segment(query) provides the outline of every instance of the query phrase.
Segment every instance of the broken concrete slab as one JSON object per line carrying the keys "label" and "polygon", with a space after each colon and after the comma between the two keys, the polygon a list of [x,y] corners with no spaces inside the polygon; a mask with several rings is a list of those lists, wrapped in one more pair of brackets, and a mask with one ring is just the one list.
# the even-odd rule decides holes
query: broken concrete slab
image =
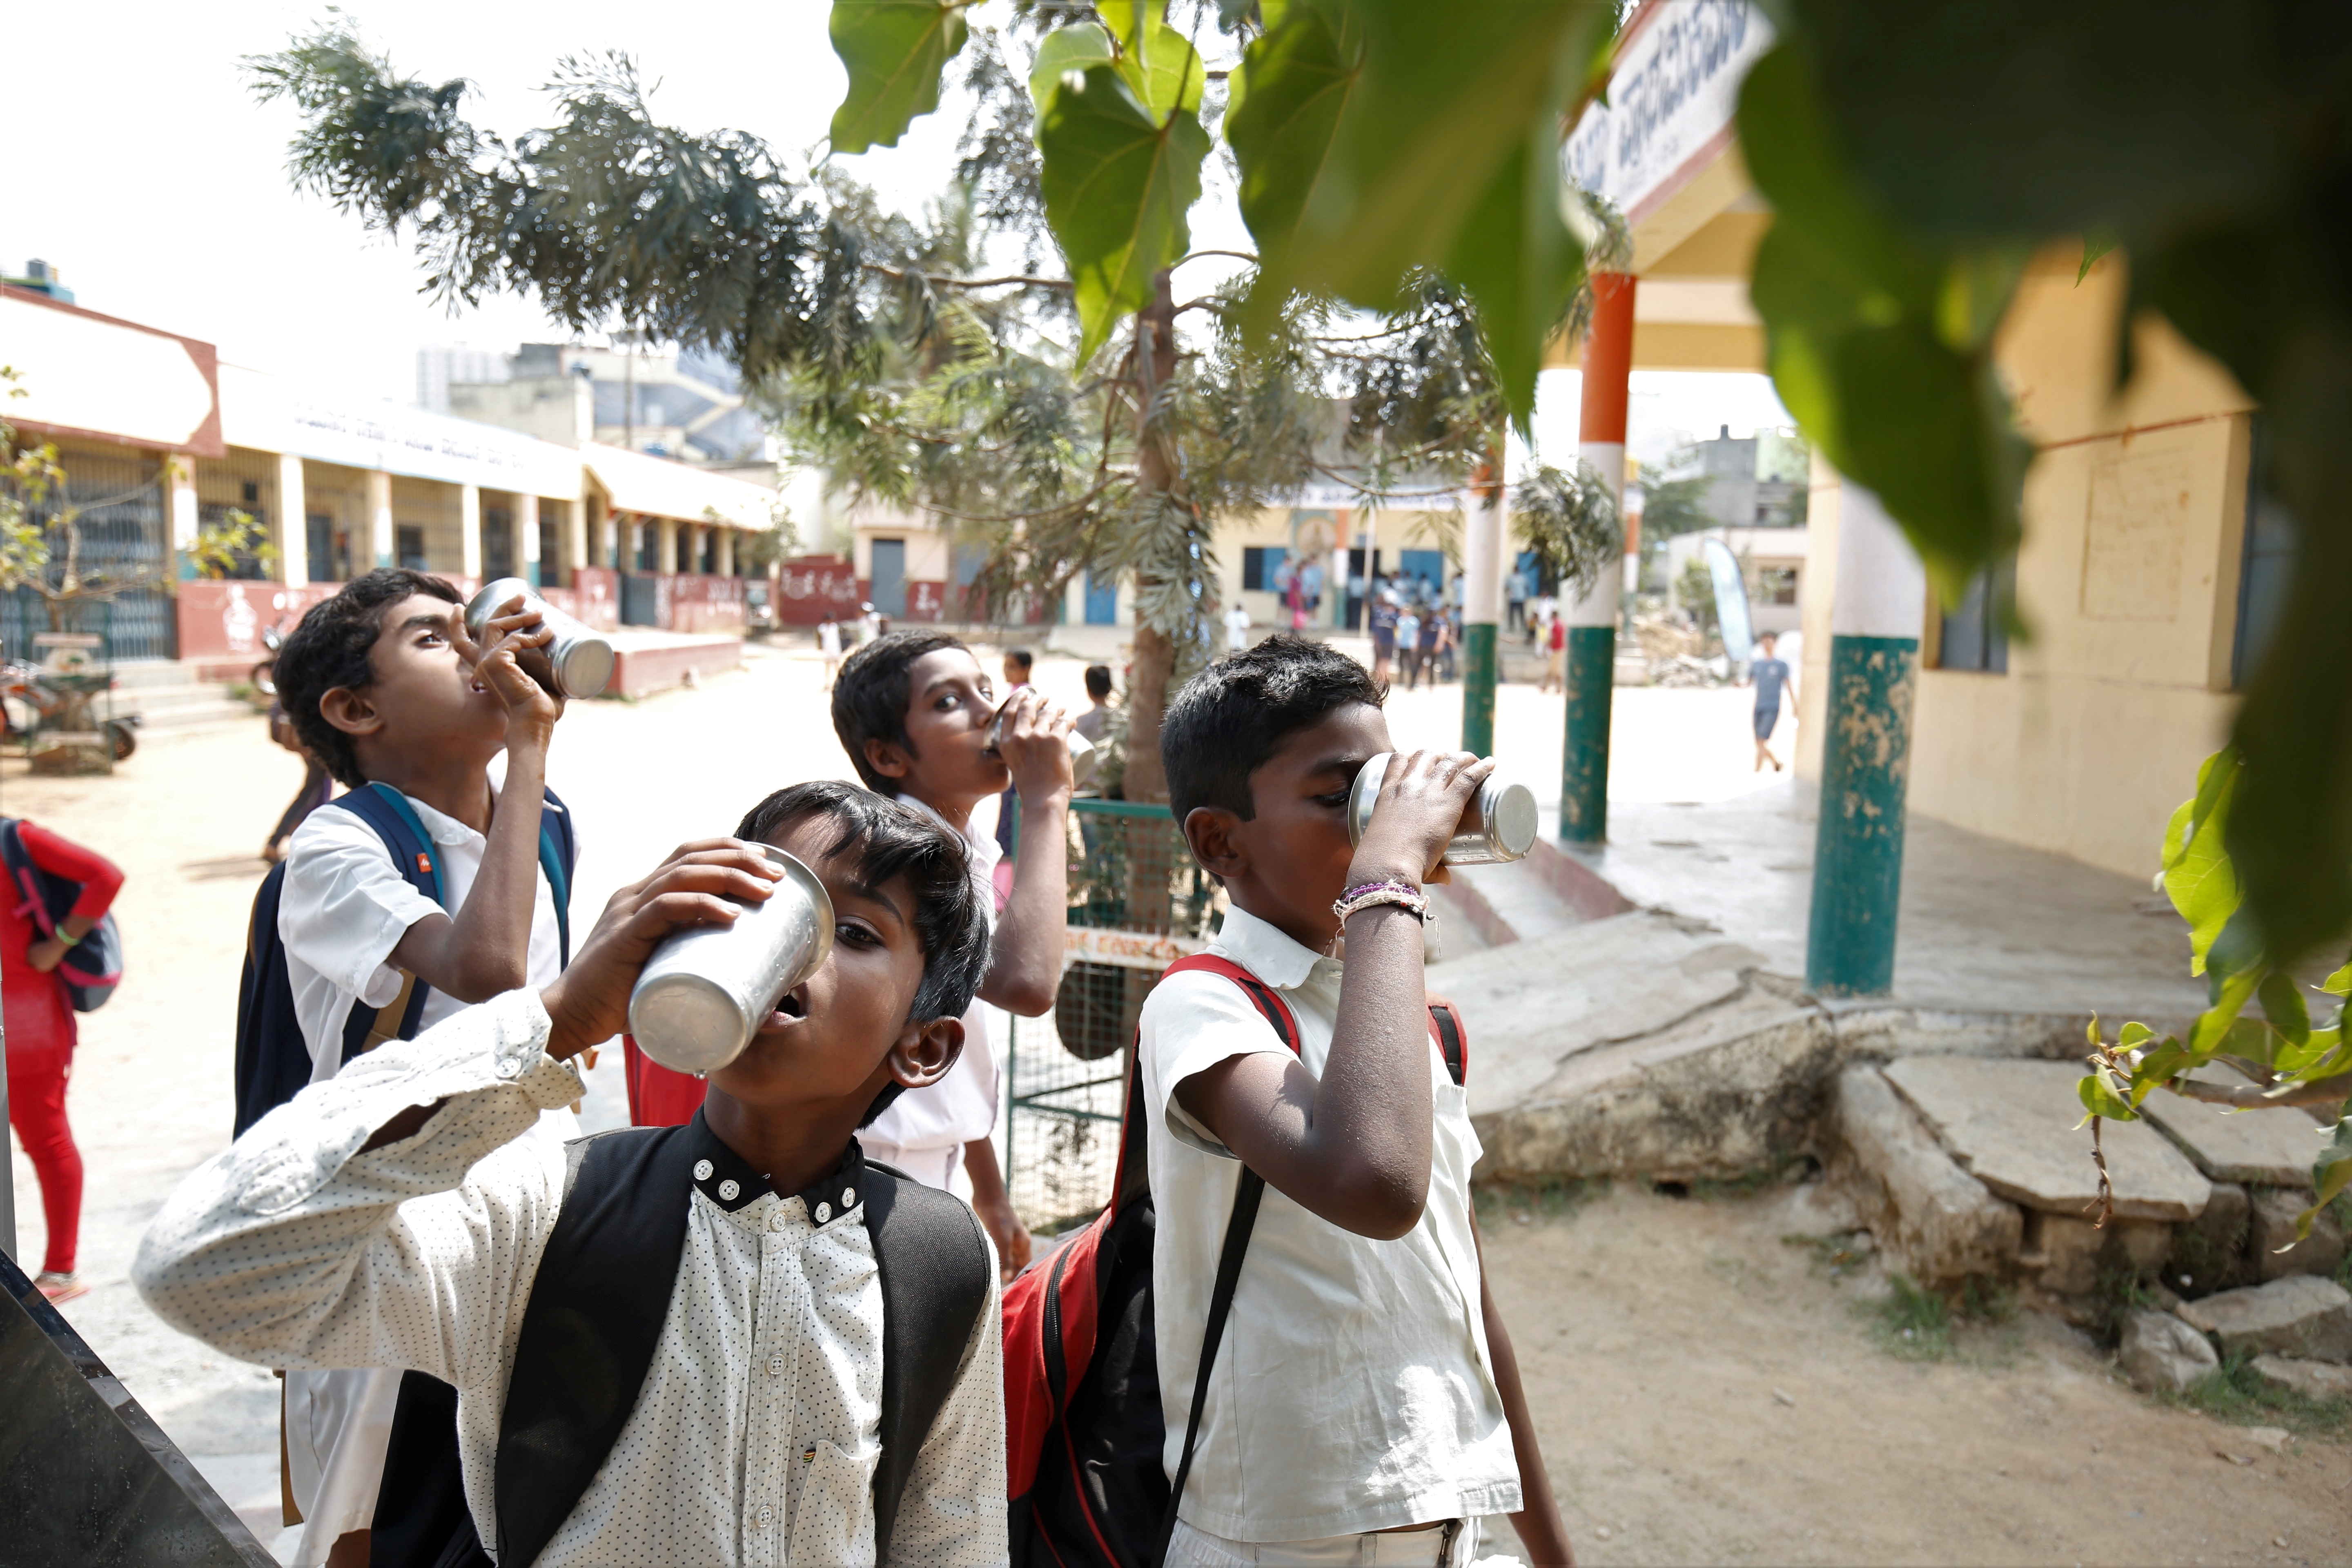
{"label": "broken concrete slab", "polygon": [[1836,1143],[1832,1169],[1854,1194],[1864,1218],[1895,1266],[1925,1283],[1940,1284],[1976,1275],[2003,1274],[2020,1248],[2021,1219],[2016,1207],[2000,1200],[1954,1162],[1877,1068],[1857,1063],[1838,1073],[1831,1121]]}
{"label": "broken concrete slab", "polygon": [[2289,1109],[2236,1110],[2158,1089],[2143,1101],[2142,1113],[2180,1146],[2210,1179],[2261,1186],[2305,1185],[2322,1143],[2310,1119]]}
{"label": "broken concrete slab", "polygon": [[2332,1281],[2308,1276],[2298,1276],[2220,1293],[2181,1305],[2178,1312],[2184,1321],[2219,1340],[2223,1352],[2275,1352],[2310,1360],[2342,1363],[2352,1360],[2352,1295]]}
{"label": "broken concrete slab", "polygon": [[2250,1258],[2257,1279],[2269,1280],[2294,1275],[2333,1276],[2345,1257],[2346,1240],[2341,1226],[2329,1208],[2315,1214],[2309,1234],[2299,1239],[2296,1235],[2298,1217],[2313,1204],[2314,1194],[2309,1188],[2273,1188],[2258,1191],[2252,1197]]}
{"label": "broken concrete slab", "polygon": [[2147,1391],[2184,1392],[2218,1368],[2220,1360],[2208,1339],[2171,1313],[2138,1310],[2127,1314],[2120,1338],[2119,1365],[2137,1385]]}
{"label": "broken concrete slab", "polygon": [[2145,1280],[2156,1278],[2173,1243],[2172,1227],[2159,1222],[2112,1219],[2104,1228],[2089,1218],[2027,1210],[2018,1263],[2042,1289],[2060,1297],[2087,1297],[2097,1289],[2102,1273]]}
{"label": "broken concrete slab", "polygon": [[2271,1384],[2315,1400],[2352,1398],[2352,1366],[2267,1354],[2254,1357],[2249,1365],[2256,1374]]}
{"label": "broken concrete slab", "polygon": [[[1921,1114],[1948,1149],[1993,1193],[2028,1207],[2078,1216],[2097,1200],[2097,1175],[2088,1128],[2070,1131],[2083,1116],[2076,1089],[2084,1069],[2069,1062],[2006,1061],[1913,1056],[1889,1065],[1886,1078]],[[2114,1211],[2119,1217],[2178,1222],[2196,1218],[2210,1198],[2210,1182],[2161,1134],[2144,1124],[2109,1121],[2104,1126],[2102,1142],[2113,1187]]]}

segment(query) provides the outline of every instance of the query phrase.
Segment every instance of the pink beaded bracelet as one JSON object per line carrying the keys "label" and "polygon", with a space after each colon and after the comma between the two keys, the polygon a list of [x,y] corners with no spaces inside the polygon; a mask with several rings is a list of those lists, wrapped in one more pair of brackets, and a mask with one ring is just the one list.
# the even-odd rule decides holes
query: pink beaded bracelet
{"label": "pink beaded bracelet", "polygon": [[1332,905],[1334,915],[1343,922],[1352,914],[1367,908],[1392,904],[1405,909],[1426,925],[1432,921],[1427,894],[1417,887],[1398,879],[1359,885],[1349,889]]}

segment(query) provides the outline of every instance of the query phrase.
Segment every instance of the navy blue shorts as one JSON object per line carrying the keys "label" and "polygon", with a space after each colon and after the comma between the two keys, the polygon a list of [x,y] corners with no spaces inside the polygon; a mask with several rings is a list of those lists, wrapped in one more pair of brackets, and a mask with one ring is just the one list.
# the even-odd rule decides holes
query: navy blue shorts
{"label": "navy blue shorts", "polygon": [[1754,710],[1753,718],[1755,737],[1759,741],[1769,741],[1777,724],[1779,709],[1777,703],[1770,705],[1759,705]]}

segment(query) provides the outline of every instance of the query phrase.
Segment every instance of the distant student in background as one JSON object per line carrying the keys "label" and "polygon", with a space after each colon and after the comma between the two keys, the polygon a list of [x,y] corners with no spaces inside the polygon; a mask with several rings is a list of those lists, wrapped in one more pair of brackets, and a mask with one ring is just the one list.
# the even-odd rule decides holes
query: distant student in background
{"label": "distant student in background", "polygon": [[1399,616],[1395,625],[1395,643],[1399,671],[1402,686],[1408,690],[1415,689],[1421,664],[1421,636],[1423,618],[1417,605],[1408,604]]}
{"label": "distant student in background", "polygon": [[1544,670],[1539,685],[1539,691],[1564,691],[1565,621],[1548,604],[1540,613],[1538,624],[1545,650]]}
{"label": "distant student in background", "polygon": [[[1007,699],[1013,693],[1032,685],[1034,658],[1027,648],[1015,647],[1005,650],[1001,664]],[[994,835],[1003,855],[1010,857],[1013,852],[1018,795],[1014,784],[1008,783],[999,798],[999,807]],[[1000,896],[1009,894],[1009,884],[999,888]]]}
{"label": "distant student in background", "polygon": [[272,830],[260,857],[272,865],[284,858],[286,844],[310,813],[332,796],[332,783],[325,768],[296,735],[282,705],[274,703],[268,721],[269,736],[278,745],[303,758],[306,772],[303,783]]}
{"label": "distant student in background", "polygon": [[836,677],[842,657],[842,637],[840,625],[828,611],[817,628],[817,642],[824,667],[823,689],[831,690]]}
{"label": "distant student in background", "polygon": [[1400,610],[1391,586],[1384,584],[1378,588],[1370,616],[1370,634],[1373,653],[1372,678],[1376,683],[1386,685],[1391,679],[1391,666],[1396,646]]}
{"label": "distant student in background", "polygon": [[1111,671],[1107,665],[1096,665],[1086,668],[1084,678],[1090,706],[1076,718],[1073,727],[1097,747],[1104,743],[1116,713],[1109,703],[1113,687]]}
{"label": "distant student in background", "polygon": [[1770,752],[1769,743],[1777,724],[1784,688],[1792,707],[1796,700],[1796,683],[1788,665],[1776,657],[1777,636],[1768,631],[1758,637],[1759,654],[1749,666],[1747,678],[1756,693],[1752,724],[1757,755],[1753,771],[1760,772],[1769,763],[1775,772],[1784,771],[1782,763]]}
{"label": "distant student in background", "polygon": [[1248,648],[1253,617],[1237,597],[1225,609],[1223,617],[1228,654],[1238,653]]}
{"label": "distant student in background", "polygon": [[44,1263],[35,1285],[53,1302],[70,1300],[87,1292],[76,1270],[84,1168],[67,1118],[66,1097],[78,1036],[77,1017],[58,964],[106,914],[124,880],[121,870],[98,853],[23,819],[0,818],[0,833],[14,834],[32,868],[81,887],[80,894],[52,933],[44,933],[29,889],[20,889],[0,902],[0,1009],[5,1009],[7,1116],[40,1184],[46,1234]]}

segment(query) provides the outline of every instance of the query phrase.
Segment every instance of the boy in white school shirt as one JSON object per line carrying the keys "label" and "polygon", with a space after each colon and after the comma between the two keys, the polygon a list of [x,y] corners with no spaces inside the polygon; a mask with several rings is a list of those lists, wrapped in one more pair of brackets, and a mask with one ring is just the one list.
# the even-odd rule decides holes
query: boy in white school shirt
{"label": "boy in white school shirt", "polygon": [[[1068,751],[1069,718],[1026,685],[1010,693],[1001,706],[980,662],[959,639],[936,632],[903,631],[860,647],[845,662],[831,700],[835,733],[866,786],[940,822],[963,840],[989,921],[992,959],[965,1022],[964,1055],[940,1083],[900,1095],[861,1136],[870,1155],[933,1185],[956,1191],[959,1174],[968,1180],[971,1205],[991,1233],[1007,1279],[1028,1263],[1033,1241],[1012,1207],[992,1140],[1001,1091],[998,1009],[1036,1017],[1054,1007],[1066,943],[1066,821],[1074,778]],[[1003,852],[994,837],[973,830],[971,816],[982,800],[1016,788],[1024,816],[1009,898],[998,911],[995,876]],[[989,740],[1000,713],[1005,721],[1001,747]]]}
{"label": "boy in white school shirt", "polygon": [[[334,1078],[345,1064],[347,1023],[358,1005],[377,1009],[376,1039],[399,1034],[415,984],[427,987],[413,1034],[520,984],[550,984],[562,970],[559,916],[540,853],[548,746],[563,705],[521,671],[513,654],[547,639],[530,613],[493,620],[484,636],[499,651],[488,655],[466,636],[457,590],[441,579],[409,570],[376,569],[310,610],[284,646],[277,668],[281,698],[299,739],[341,784],[356,792],[379,784],[397,791],[428,842],[443,902],[426,898],[394,866],[383,837],[357,816],[331,805],[310,814],[289,842],[278,921],[290,989],[318,1082]],[[403,1377],[399,1370],[289,1371],[286,1381],[285,1444],[289,1489],[305,1524],[298,1565],[364,1563]],[[580,1131],[571,1110],[550,1110],[534,1133],[558,1143]]]}
{"label": "boy in white school shirt", "polygon": [[1301,1038],[1295,1057],[1236,984],[1211,973],[1170,975],[1146,1001],[1139,1038],[1157,1229],[1153,1260],[1156,1344],[1172,1481],[1186,1427],[1219,1254],[1244,1164],[1268,1184],[1223,1331],[1168,1564],[1467,1563],[1481,1514],[1507,1513],[1537,1564],[1574,1561],[1535,1440],[1509,1340],[1483,1279],[1468,1178],[1481,1150],[1464,1098],[1430,1038],[1423,975],[1425,887],[1492,762],[1427,752],[1392,761],[1362,844],[1351,847],[1344,816],[1353,778],[1370,756],[1392,751],[1376,683],[1355,661],[1315,641],[1280,635],[1195,677],[1168,706],[1161,741],[1172,808],[1199,862],[1223,881],[1232,903],[1208,951],[1244,967],[1288,1005]]}

